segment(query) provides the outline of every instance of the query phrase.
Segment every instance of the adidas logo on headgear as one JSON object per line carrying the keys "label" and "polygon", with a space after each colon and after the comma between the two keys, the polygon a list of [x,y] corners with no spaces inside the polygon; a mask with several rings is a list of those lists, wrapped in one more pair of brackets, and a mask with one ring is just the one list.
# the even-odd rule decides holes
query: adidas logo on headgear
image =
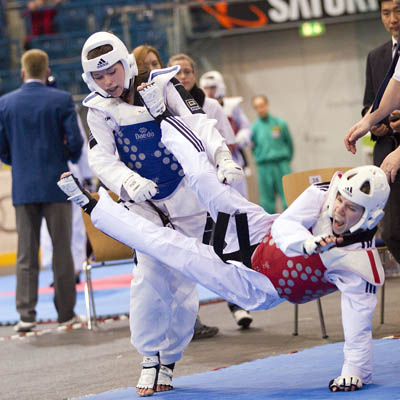
{"label": "adidas logo on headgear", "polygon": [[99,69],[104,67],[108,65],[108,62],[102,58],[98,61],[97,66],[98,70]]}
{"label": "adidas logo on headgear", "polygon": [[350,196],[352,196],[352,187],[345,187],[343,190]]}

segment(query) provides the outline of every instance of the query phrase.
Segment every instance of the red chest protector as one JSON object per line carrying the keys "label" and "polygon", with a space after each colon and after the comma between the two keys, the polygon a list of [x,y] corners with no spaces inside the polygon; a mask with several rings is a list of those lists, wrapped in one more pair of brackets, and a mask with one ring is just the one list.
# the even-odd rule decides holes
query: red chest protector
{"label": "red chest protector", "polygon": [[290,303],[300,304],[308,302],[338,290],[336,286],[328,282],[324,277],[326,269],[322,262],[321,257],[317,254],[309,256],[308,255],[292,257],[287,257],[277,246],[269,233],[262,241],[255,251],[252,258],[252,269],[268,277],[281,297],[287,299]]}

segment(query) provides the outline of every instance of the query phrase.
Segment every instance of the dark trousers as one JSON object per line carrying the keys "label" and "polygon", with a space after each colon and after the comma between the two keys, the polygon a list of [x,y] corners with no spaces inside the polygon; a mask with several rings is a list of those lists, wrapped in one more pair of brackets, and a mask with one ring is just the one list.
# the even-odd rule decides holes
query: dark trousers
{"label": "dark trousers", "polygon": [[64,202],[62,203],[36,203],[19,205],[15,206],[16,218],[16,225],[18,236],[18,243],[16,273],[17,278],[16,297],[16,307],[21,319],[26,322],[32,322],[36,320],[36,312],[35,308],[38,300],[39,255],[40,239],[40,229],[43,216],[46,221],[53,246],[54,297],[54,301],[58,316],[58,322],[64,322],[74,317],[74,308],[76,300],[76,294],[74,274],[74,267],[71,249],[72,217],[71,203]]}
{"label": "dark trousers", "polygon": [[[400,263],[400,177],[398,172],[395,182],[390,184],[391,191],[386,205],[384,210],[385,214],[381,222],[382,230],[382,237],[389,250],[393,255],[397,262]],[[393,135],[388,135],[378,138],[374,148],[373,156],[375,165],[380,166],[386,156],[394,150],[395,150],[400,143],[400,134],[397,133]]]}

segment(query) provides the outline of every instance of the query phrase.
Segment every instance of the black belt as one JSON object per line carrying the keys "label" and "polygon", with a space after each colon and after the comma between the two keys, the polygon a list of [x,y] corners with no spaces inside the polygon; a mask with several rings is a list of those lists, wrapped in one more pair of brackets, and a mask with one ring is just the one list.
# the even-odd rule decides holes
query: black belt
{"label": "black belt", "polygon": [[259,244],[251,245],[250,244],[248,222],[246,213],[241,213],[235,214],[236,226],[239,245],[239,251],[224,254],[223,250],[226,244],[225,239],[227,229],[230,217],[230,215],[219,211],[214,232],[214,239],[213,246],[216,253],[224,262],[231,260],[240,261],[249,268],[251,268],[251,257],[258,245]]}
{"label": "black belt", "polygon": [[[168,227],[174,229],[175,229],[173,225],[168,216],[164,213],[163,213],[161,209],[155,205],[152,201],[148,200],[146,200],[146,203],[150,205],[153,210],[155,210],[159,216],[162,222],[164,227]],[[131,200],[126,201],[133,204],[138,204]],[[120,200],[117,202],[121,202],[124,200]]]}

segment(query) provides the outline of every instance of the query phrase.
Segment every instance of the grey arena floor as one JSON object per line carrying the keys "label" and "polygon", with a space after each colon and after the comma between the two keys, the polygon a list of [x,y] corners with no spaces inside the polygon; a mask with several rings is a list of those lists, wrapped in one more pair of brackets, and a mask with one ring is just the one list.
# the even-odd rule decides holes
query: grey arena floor
{"label": "grey arena floor", "polygon": [[[111,390],[135,386],[140,371],[139,364],[142,359],[130,344],[128,320],[118,320],[107,323],[101,323],[97,331],[88,331],[85,327],[61,331],[53,324],[39,325],[39,334],[31,337],[16,337],[11,326],[0,327],[1,390],[0,399],[9,400],[59,400],[79,397]],[[293,324],[294,306],[286,302],[271,310],[253,312],[254,320],[250,330],[239,330],[234,322],[225,302],[201,306],[200,311],[201,320],[206,324],[218,326],[220,330],[219,334],[212,338],[192,341],[175,369],[175,376],[188,375],[284,353],[288,353],[303,349],[343,340],[340,316],[340,294],[336,292],[322,299],[328,339],[322,338],[316,303],[312,302],[299,307],[299,336],[292,336]],[[381,292],[378,292],[379,303],[374,315],[373,332],[374,338],[380,338],[400,333],[400,277],[393,277],[386,280],[385,299],[384,324],[380,324],[381,312]]]}

